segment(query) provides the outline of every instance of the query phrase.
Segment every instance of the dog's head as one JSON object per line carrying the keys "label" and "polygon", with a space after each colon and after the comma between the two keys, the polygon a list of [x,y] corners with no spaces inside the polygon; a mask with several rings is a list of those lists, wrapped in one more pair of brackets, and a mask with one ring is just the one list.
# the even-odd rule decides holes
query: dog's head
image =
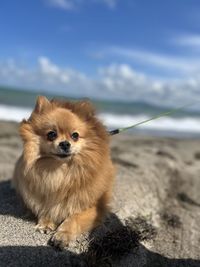
{"label": "dog's head", "polygon": [[56,159],[63,160],[75,157],[78,155],[84,157],[84,154],[95,153],[103,147],[107,143],[108,139],[107,133],[104,127],[95,117],[95,112],[93,107],[88,101],[68,102],[64,102],[53,100],[49,101],[46,97],[40,96],[37,100],[34,110],[28,120],[24,120],[21,124],[20,131],[23,141],[30,146],[34,146],[41,157],[52,157]]}

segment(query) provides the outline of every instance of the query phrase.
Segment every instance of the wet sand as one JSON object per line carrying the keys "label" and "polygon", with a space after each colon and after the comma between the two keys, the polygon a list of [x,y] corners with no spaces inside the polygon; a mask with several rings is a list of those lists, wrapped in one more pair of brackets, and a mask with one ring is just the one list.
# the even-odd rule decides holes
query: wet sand
{"label": "wet sand", "polygon": [[112,211],[105,220],[104,224],[92,233],[82,236],[78,241],[71,244],[70,248],[61,252],[56,250],[48,245],[49,235],[42,234],[35,232],[34,227],[35,223],[34,219],[27,218],[24,210],[21,206],[15,192],[10,185],[10,180],[15,162],[22,150],[22,145],[17,130],[17,123],[0,122],[0,227],[0,266],[118,266],[131,267],[136,266],[147,267],[164,266],[168,267],[179,266],[200,266],[200,139],[179,139],[126,135],[122,134],[111,138],[112,157],[117,169],[117,174],[112,203]]}

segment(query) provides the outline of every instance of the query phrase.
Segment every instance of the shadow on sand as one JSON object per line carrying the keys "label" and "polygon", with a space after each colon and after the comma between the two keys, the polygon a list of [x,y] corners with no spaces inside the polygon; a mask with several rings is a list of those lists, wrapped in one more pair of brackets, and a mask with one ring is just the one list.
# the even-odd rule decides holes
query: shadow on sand
{"label": "shadow on sand", "polygon": [[[156,233],[155,229],[149,224],[140,219],[128,220],[125,226],[115,214],[111,213],[107,218],[102,226],[99,227],[87,236],[85,240],[87,244],[84,248],[83,244],[80,254],[77,254],[68,250],[62,251],[57,251],[53,248],[49,246],[37,246],[33,247],[25,246],[8,246],[0,247],[0,267],[11,267],[46,266],[51,267],[55,266],[90,267],[109,267],[107,266],[140,267],[200,267],[200,261],[191,259],[173,259],[167,258],[157,253],[152,252],[143,246],[140,242],[146,239],[152,239]],[[24,214],[23,209],[19,202],[14,190],[10,188],[10,181],[5,181],[0,183],[0,215],[8,215],[22,218]]]}

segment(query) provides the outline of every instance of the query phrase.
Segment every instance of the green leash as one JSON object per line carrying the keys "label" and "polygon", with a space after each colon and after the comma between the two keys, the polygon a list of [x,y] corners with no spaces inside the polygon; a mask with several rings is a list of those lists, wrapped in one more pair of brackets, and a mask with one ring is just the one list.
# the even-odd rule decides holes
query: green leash
{"label": "green leash", "polygon": [[122,128],[115,129],[108,132],[110,136],[111,135],[115,135],[128,130],[136,127],[143,124],[159,118],[167,116],[175,113],[186,108],[187,107],[188,107],[197,103],[197,102],[194,103],[185,105],[181,107],[167,111],[154,116],[146,120],[142,121],[130,126]]}

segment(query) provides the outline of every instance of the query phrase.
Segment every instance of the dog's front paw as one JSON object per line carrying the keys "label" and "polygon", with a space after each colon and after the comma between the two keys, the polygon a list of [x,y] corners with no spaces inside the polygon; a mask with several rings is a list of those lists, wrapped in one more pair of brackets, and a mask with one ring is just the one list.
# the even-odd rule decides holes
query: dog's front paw
{"label": "dog's front paw", "polygon": [[57,231],[52,237],[49,242],[50,245],[55,247],[59,249],[63,249],[68,246],[70,241],[71,241],[71,237],[69,233],[64,231]]}
{"label": "dog's front paw", "polygon": [[37,232],[48,234],[55,231],[57,227],[56,226],[54,223],[48,220],[40,220],[36,226],[35,227],[36,231],[39,231]]}

